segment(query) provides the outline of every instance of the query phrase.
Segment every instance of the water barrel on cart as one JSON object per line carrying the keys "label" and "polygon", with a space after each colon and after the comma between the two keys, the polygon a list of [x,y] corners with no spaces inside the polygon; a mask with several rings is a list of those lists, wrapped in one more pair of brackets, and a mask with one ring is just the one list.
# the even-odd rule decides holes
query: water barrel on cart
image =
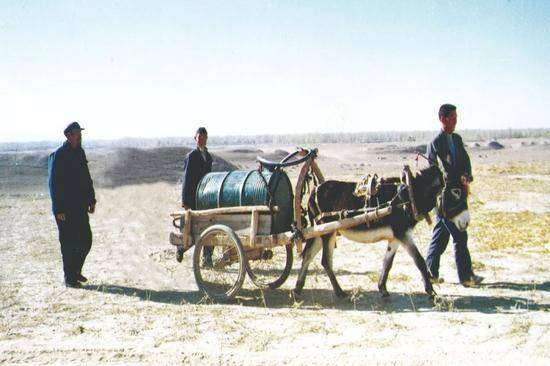
{"label": "water barrel on cart", "polygon": [[196,196],[196,206],[198,210],[226,207],[268,205],[272,200],[271,204],[279,208],[278,212],[274,214],[271,230],[272,235],[290,230],[293,219],[293,193],[290,180],[284,171],[277,171],[271,172],[264,169],[261,173],[257,170],[246,171],[212,172],[204,176],[199,183]]}

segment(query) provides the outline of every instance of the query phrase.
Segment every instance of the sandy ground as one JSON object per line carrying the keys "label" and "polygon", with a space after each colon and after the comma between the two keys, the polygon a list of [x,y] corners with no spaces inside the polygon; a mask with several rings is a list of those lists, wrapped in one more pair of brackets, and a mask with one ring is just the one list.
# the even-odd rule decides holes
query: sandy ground
{"label": "sandy ground", "polygon": [[[487,277],[483,286],[467,289],[458,284],[451,244],[442,259],[441,274],[447,282],[435,288],[439,295],[433,303],[424,295],[419,273],[405,251],[399,251],[389,281],[390,299],[381,299],[375,288],[386,244],[362,245],[341,241],[335,253],[335,271],[342,286],[354,294],[350,300],[335,299],[318,257],[307,281],[303,297],[296,302],[288,295],[295,282],[300,260],[295,260],[293,274],[281,289],[262,293],[247,280],[239,297],[231,304],[212,304],[198,292],[193,275],[190,252],[179,265],[167,240],[171,227],[169,212],[179,209],[178,171],[168,180],[150,178],[164,174],[162,170],[149,172],[144,184],[136,184],[135,178],[113,184],[106,165],[115,166],[113,152],[89,152],[90,164],[97,186],[98,212],[90,218],[95,241],[83,271],[90,281],[84,289],[68,289],[63,286],[57,232],[45,187],[44,172],[4,171],[0,176],[0,364],[221,364],[225,365],[336,364],[519,364],[548,364],[550,360],[550,277],[547,264],[550,257],[550,148],[541,143],[532,147],[512,139],[505,150],[471,149],[475,172],[472,232],[469,244],[477,273]],[[328,177],[354,179],[369,172],[398,174],[403,163],[414,165],[414,155],[400,151],[400,146],[320,146],[319,164]],[[533,221],[503,223],[504,229],[537,230],[536,243],[518,245],[503,238],[498,250],[488,248],[483,241],[492,233],[477,231],[485,217],[521,217],[534,212]],[[240,168],[253,168],[255,152],[239,152],[237,148],[213,147],[211,151]],[[431,230],[425,222],[419,224],[415,234],[420,251],[425,253]],[[274,155],[275,147],[261,147]],[[289,152],[292,147],[276,147]],[[162,159],[161,153],[150,159]],[[130,169],[130,162],[120,165]]]}

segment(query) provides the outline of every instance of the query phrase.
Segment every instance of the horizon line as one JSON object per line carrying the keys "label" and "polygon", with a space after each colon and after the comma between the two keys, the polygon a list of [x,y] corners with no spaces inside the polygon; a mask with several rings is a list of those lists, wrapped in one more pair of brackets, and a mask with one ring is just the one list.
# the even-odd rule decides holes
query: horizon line
{"label": "horizon line", "polygon": [[[425,133],[436,132],[440,129],[431,129],[427,130],[394,130],[372,131],[340,132],[312,132],[290,133],[245,134],[229,134],[221,135],[209,134],[209,138],[236,138],[240,137],[244,138],[265,137],[290,136],[297,137],[311,135],[349,135],[358,134],[367,135],[386,134],[395,133],[400,135],[410,133]],[[84,139],[87,141],[94,142],[132,140],[160,140],[183,139],[192,139],[193,136],[178,135],[180,136],[153,136],[149,137],[143,136],[126,136],[115,138],[100,138]],[[540,127],[518,128],[507,127],[505,128],[481,128],[483,129],[468,128],[460,129],[459,133],[463,131],[468,132],[474,131],[479,132],[504,131],[550,131],[550,127]],[[61,136],[59,140],[48,139],[36,140],[0,140],[0,144],[33,143],[53,143],[63,139]]]}

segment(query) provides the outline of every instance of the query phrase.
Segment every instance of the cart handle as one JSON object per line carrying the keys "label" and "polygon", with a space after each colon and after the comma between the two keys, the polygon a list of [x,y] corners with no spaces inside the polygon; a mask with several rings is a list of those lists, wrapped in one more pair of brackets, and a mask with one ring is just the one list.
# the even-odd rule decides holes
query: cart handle
{"label": "cart handle", "polygon": [[[279,162],[273,162],[259,156],[258,155],[256,159],[261,165],[269,170],[273,170],[277,168],[283,168],[301,164],[309,159],[317,157],[317,149],[300,149],[288,155]],[[289,162],[288,160],[300,153],[302,153],[305,152],[305,156],[299,159]]]}
{"label": "cart handle", "polygon": [[176,229],[181,230],[183,226],[182,224],[181,226],[175,222],[179,221],[182,222],[182,216],[178,216],[180,217],[175,217],[172,222],[173,225]]}

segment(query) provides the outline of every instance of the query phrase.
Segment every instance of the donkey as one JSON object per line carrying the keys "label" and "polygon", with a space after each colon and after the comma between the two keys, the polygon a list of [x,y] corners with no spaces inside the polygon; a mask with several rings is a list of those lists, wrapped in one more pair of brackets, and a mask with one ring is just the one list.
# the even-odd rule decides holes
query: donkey
{"label": "donkey", "polygon": [[[310,222],[320,213],[344,210],[356,210],[365,207],[376,207],[374,199],[381,203],[390,202],[392,209],[392,213],[375,223],[359,225],[350,229],[340,230],[339,233],[350,240],[362,243],[373,243],[386,239],[388,243],[387,251],[384,258],[382,271],[378,283],[378,289],[383,297],[389,296],[386,286],[387,279],[398,247],[402,244],[413,259],[422,276],[426,293],[432,297],[435,293],[430,280],[426,264],[415,243],[412,236],[412,230],[418,222],[407,204],[410,200],[408,192],[404,185],[398,186],[394,184],[381,185],[377,194],[366,202],[365,199],[356,195],[357,183],[330,180],[320,185],[311,193],[308,202]],[[333,271],[333,252],[336,241],[336,232],[316,238],[307,240],[305,248],[302,254],[302,264],[294,291],[295,295],[300,295],[304,287],[309,265],[319,251],[323,248],[322,259],[322,264],[329,278],[336,296],[341,297],[347,297],[347,292],[343,291],[338,282]],[[443,174],[439,167],[434,165],[419,172],[410,180],[418,214],[425,216],[436,206],[436,202],[444,187],[445,183]],[[456,210],[450,220],[456,220],[457,227],[464,228],[469,220],[469,215],[462,213],[467,210],[467,206],[462,211],[458,205],[449,203],[452,196],[447,202]],[[322,223],[336,220],[334,218],[323,218],[318,222]]]}

